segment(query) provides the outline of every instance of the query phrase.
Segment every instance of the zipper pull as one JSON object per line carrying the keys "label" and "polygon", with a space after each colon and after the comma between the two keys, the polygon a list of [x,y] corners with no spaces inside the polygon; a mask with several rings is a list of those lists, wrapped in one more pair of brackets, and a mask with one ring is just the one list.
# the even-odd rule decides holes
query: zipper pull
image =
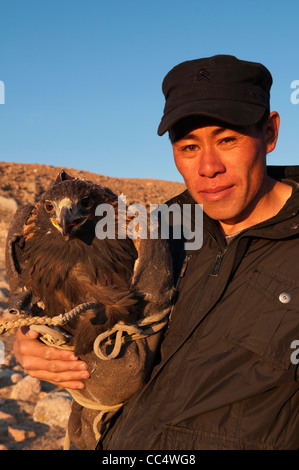
{"label": "zipper pull", "polygon": [[191,254],[187,255],[186,255],[184,260],[183,263],[179,277],[179,278],[183,278],[185,274],[188,264],[188,263],[192,256]]}
{"label": "zipper pull", "polygon": [[168,324],[167,327],[167,333],[172,319],[172,315],[174,308],[178,295],[178,289],[180,281],[184,276],[188,265],[188,263],[192,256],[191,254],[185,256],[181,270],[180,274],[178,278],[174,289],[174,293],[172,299],[171,311],[170,311]]}
{"label": "zipper pull", "polygon": [[210,275],[215,277],[218,276],[220,268],[224,253],[223,251],[219,252],[218,251],[213,269]]}
{"label": "zipper pull", "polygon": [[176,302],[178,293],[178,287],[181,280],[184,277],[188,264],[189,261],[192,256],[191,254],[187,255],[186,255],[184,259],[180,273],[175,286],[175,293],[173,297],[173,304]]}

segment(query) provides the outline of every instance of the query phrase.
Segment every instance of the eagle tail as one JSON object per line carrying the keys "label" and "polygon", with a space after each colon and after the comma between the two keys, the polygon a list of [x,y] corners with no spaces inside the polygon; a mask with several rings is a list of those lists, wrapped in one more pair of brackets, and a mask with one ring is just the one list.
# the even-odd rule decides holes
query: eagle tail
{"label": "eagle tail", "polygon": [[88,314],[82,316],[79,329],[75,329],[74,344],[75,354],[79,356],[89,353],[92,349],[94,341],[98,335],[114,327],[114,325],[120,322],[131,324],[136,322],[140,309],[139,304],[139,300],[132,292],[125,288],[118,288],[111,286],[102,286],[98,289],[98,293],[99,309],[93,309],[92,319]]}
{"label": "eagle tail", "polygon": [[122,320],[125,323],[133,323],[137,320],[138,314],[140,307],[139,305],[140,301],[133,292],[125,288],[116,287],[112,286],[104,286],[99,299],[102,305],[103,304],[105,308],[106,318],[107,318],[104,326],[105,330],[112,328],[115,324]]}

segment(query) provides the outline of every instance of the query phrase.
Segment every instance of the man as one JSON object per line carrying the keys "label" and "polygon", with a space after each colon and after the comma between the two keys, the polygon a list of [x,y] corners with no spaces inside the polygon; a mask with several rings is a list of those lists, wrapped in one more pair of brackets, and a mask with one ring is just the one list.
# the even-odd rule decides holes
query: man
{"label": "man", "polygon": [[[172,143],[175,162],[186,183],[187,191],[170,201],[180,204],[202,204],[204,212],[203,245],[200,249],[188,252],[179,278],[178,296],[161,349],[161,359],[154,369],[150,380],[142,391],[130,399],[98,446],[104,449],[299,449],[299,388],[297,380],[297,365],[291,362],[291,343],[297,339],[299,328],[299,264],[295,261],[298,252],[299,200],[298,186],[295,180],[273,179],[267,172],[265,156],[275,148],[279,127],[279,114],[270,110],[269,99],[272,76],[262,64],[241,61],[231,56],[215,56],[210,58],[185,62],[173,68],[164,79],[163,86],[166,102],[158,132],[160,136],[168,131]],[[83,364],[63,352],[53,350],[19,333],[15,345],[16,357],[31,375],[68,387],[79,388]],[[176,270],[180,267],[182,256],[181,245],[170,240]],[[296,169],[282,169],[286,173],[296,176]]]}

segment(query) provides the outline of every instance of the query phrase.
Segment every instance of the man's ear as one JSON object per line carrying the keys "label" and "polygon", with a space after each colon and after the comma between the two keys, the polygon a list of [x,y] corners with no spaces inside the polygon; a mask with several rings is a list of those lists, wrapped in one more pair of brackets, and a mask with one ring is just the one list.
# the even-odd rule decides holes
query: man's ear
{"label": "man's ear", "polygon": [[266,122],[264,123],[263,128],[263,132],[264,140],[266,147],[266,153],[270,153],[271,152],[275,149],[278,137],[279,132],[280,120],[279,114],[275,111],[271,112]]}

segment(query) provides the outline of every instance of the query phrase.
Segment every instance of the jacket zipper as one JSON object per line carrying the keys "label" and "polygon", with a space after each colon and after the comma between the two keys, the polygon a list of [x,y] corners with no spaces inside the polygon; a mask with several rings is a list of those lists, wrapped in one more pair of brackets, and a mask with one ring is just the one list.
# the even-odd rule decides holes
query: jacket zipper
{"label": "jacket zipper", "polygon": [[210,231],[206,230],[211,238],[214,242],[218,248],[219,251],[218,252],[211,272],[210,275],[214,277],[217,277],[219,273],[221,264],[224,256],[228,249],[228,244],[223,250],[221,247],[219,243],[212,233]]}

